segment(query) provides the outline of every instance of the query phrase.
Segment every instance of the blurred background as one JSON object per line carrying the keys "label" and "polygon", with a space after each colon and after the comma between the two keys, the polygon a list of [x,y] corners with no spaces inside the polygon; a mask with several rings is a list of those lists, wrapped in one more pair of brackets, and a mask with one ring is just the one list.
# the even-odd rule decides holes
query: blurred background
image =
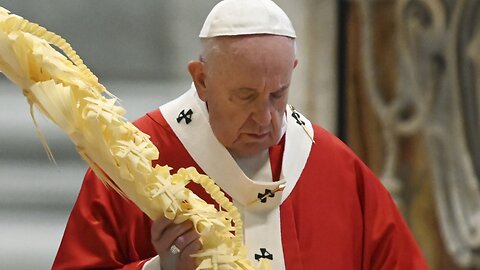
{"label": "blurred background", "polygon": [[[347,1],[325,0],[276,0],[290,17],[297,31],[299,65],[294,76],[289,102],[311,119],[339,136],[372,168],[392,194],[403,213],[432,269],[480,269],[480,144],[477,139],[480,134],[480,56],[480,0],[405,0]],[[188,61],[198,57],[198,34],[208,11],[219,1],[207,0],[101,0],[0,0],[1,6],[66,38],[107,89],[120,98],[131,121],[189,89],[190,81],[186,68]],[[69,214],[78,193],[86,166],[76,153],[73,146],[61,131],[37,114],[39,125],[52,148],[56,163],[50,162],[36,136],[26,100],[18,88],[5,79],[0,78],[0,269],[50,269]]]}

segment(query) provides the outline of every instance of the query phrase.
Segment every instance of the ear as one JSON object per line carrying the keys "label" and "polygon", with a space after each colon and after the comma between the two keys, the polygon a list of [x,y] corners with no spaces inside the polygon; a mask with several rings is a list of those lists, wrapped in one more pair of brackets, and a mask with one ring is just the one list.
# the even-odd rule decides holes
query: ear
{"label": "ear", "polygon": [[202,101],[206,101],[206,90],[207,92],[205,81],[205,68],[204,63],[203,63],[199,61],[191,61],[188,65],[188,70],[194,83],[196,89],[199,96]]}

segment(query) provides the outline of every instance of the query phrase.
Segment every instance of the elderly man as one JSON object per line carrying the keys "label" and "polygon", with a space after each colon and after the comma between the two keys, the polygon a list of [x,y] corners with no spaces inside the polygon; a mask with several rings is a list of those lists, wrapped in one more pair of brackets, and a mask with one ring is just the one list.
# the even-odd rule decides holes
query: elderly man
{"label": "elderly man", "polygon": [[[295,32],[286,14],[270,0],[223,0],[211,11],[200,33],[202,48],[200,60],[189,63],[188,68],[193,81],[191,89],[177,99],[149,113],[134,123],[149,136],[160,152],[159,164],[172,166],[175,172],[178,168],[193,166],[211,176],[230,197],[239,209],[245,222],[245,244],[252,260],[263,258],[271,260],[274,269],[427,269],[420,252],[392,200],[379,181],[355,155],[335,137],[311,123],[287,103],[292,73],[298,63],[295,54]],[[92,171],[88,171],[79,196],[71,215],[53,269],[111,268],[132,269],[196,269],[195,261],[189,256],[201,250],[201,242],[191,223],[175,224],[164,217],[152,222],[134,205],[103,186]],[[189,188],[208,202],[214,203],[198,185],[190,184]]]}

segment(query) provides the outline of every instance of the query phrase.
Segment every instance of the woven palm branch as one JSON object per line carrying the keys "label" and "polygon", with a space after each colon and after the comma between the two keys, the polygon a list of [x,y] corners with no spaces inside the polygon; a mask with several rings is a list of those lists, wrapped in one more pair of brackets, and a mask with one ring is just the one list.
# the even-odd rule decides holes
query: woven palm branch
{"label": "woven palm branch", "polygon": [[[246,258],[246,250],[243,244],[243,225],[240,214],[212,179],[197,172],[195,168],[182,168],[173,174],[168,166],[152,166],[152,161],[158,158],[159,152],[149,138],[124,118],[125,111],[117,102],[117,98],[108,92],[95,75],[90,71],[72,48],[63,38],[0,7],[0,71],[15,84],[21,88],[30,105],[30,111],[38,132],[39,129],[34,116],[34,107],[65,132],[74,144],[77,151],[104,183],[133,202],[154,221],[162,215],[178,223],[191,220],[200,236],[204,248],[196,255],[199,265],[198,269],[270,269],[269,263],[262,261],[256,266]],[[207,203],[185,187],[191,181],[200,184],[224,210],[220,211]],[[52,156],[45,139],[40,137],[48,155]],[[65,55],[54,49],[51,44],[60,49]]]}

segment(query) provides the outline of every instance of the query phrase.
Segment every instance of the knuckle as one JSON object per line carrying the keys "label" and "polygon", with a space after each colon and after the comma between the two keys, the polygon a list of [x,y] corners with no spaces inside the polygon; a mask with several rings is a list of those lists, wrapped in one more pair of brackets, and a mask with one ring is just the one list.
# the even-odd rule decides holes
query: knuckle
{"label": "knuckle", "polygon": [[182,235],[176,238],[178,239],[175,240],[175,244],[179,247],[183,248],[184,247],[187,245],[187,241],[185,236]]}

